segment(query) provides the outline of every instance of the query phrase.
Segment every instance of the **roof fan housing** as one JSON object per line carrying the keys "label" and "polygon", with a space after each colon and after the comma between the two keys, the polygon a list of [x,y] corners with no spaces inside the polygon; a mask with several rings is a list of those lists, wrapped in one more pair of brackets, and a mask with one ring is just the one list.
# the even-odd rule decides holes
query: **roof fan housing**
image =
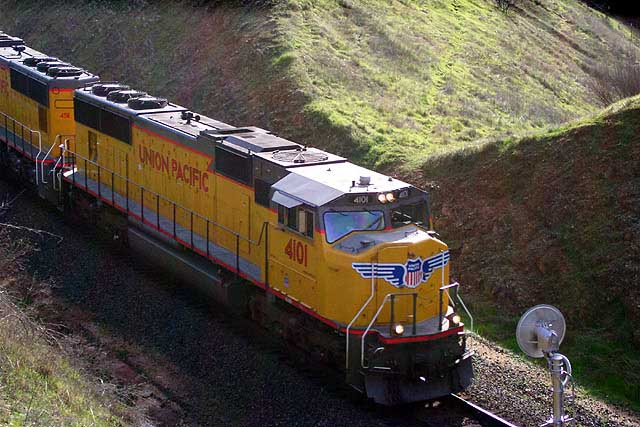
{"label": "roof fan housing", "polygon": [[39,63],[44,62],[59,62],[58,58],[52,57],[28,57],[23,60],[23,64],[29,67],[36,67]]}
{"label": "roof fan housing", "polygon": [[143,97],[132,98],[128,100],[128,107],[135,110],[161,109],[168,105],[167,99],[159,98],[151,96],[141,96]]}
{"label": "roof fan housing", "polygon": [[58,61],[42,61],[37,64],[36,67],[39,72],[46,73],[50,67],[65,67],[70,66],[70,64]]}
{"label": "roof fan housing", "polygon": [[130,99],[145,96],[148,94],[145,92],[133,90],[117,90],[110,92],[107,96],[107,100],[112,102],[119,103],[127,103]]}
{"label": "roof fan housing", "polygon": [[106,97],[110,93],[114,91],[129,90],[130,86],[117,83],[103,83],[101,84],[97,84],[92,86],[91,90],[93,94],[102,97]]}
{"label": "roof fan housing", "polygon": [[59,67],[51,67],[47,70],[47,74],[51,77],[61,78],[68,77],[76,77],[81,75],[84,71],[80,68],[69,66],[63,66]]}
{"label": "roof fan housing", "polygon": [[305,149],[296,149],[298,150],[275,151],[273,154],[273,159],[282,162],[298,164],[315,163],[325,161],[329,158],[325,153],[317,151],[313,151]]}

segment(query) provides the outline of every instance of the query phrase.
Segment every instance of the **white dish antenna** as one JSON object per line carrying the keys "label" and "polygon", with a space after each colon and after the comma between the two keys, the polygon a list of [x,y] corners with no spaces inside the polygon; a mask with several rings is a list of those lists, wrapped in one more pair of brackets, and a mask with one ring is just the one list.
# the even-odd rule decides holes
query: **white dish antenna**
{"label": "white dish antenna", "polygon": [[535,306],[526,311],[518,323],[516,330],[516,334],[517,342],[521,350],[529,356],[536,358],[541,358],[550,353],[557,352],[564,338],[566,330],[566,323],[563,315],[557,308],[550,305],[542,305]]}
{"label": "white dish antenna", "polygon": [[539,358],[547,358],[552,380],[553,390],[553,414],[543,426],[563,427],[573,420],[564,414],[564,400],[565,388],[572,377],[572,370],[570,362],[565,356],[559,353],[559,347],[564,338],[566,330],[566,323],[564,317],[558,309],[550,305],[538,305],[526,311],[519,321],[516,330],[516,338],[520,349],[530,357]]}

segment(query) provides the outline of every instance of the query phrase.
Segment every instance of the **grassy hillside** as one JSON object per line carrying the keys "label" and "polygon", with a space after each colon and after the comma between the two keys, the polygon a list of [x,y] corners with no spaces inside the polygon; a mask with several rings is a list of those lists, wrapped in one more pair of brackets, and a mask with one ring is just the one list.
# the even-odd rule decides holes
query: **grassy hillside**
{"label": "grassy hillside", "polygon": [[514,331],[517,320],[524,309],[538,303],[552,303],[562,310],[568,320],[568,338],[562,349],[576,365],[576,378],[610,397],[630,401],[639,409],[640,359],[640,333],[636,327],[640,322],[640,119],[640,96],[619,103],[592,118],[532,137],[506,140],[430,159],[424,163],[417,181],[432,188],[437,228],[453,250],[455,275],[464,286],[482,333],[515,346]]}
{"label": "grassy hillside", "polygon": [[[556,303],[567,313],[571,332],[566,352],[577,362],[578,376],[612,397],[634,401],[638,406],[640,361],[634,351],[640,343],[632,323],[640,320],[638,305],[638,179],[638,100],[590,120],[559,128],[562,123],[597,113],[601,106],[590,85],[600,66],[633,59],[638,53],[638,41],[624,26],[575,0],[522,1],[505,15],[489,0],[283,0],[259,7],[197,7],[189,2],[161,2],[0,0],[0,29],[24,37],[33,46],[101,74],[106,79],[118,79],[236,125],[259,125],[296,140],[344,154],[361,163],[380,168],[402,165],[407,179],[421,186],[432,186],[439,230],[454,250],[458,278],[464,283],[486,333],[508,341],[521,309],[539,302]],[[619,367],[625,378],[614,373]]]}
{"label": "grassy hillside", "polygon": [[370,149],[365,159],[375,165],[399,158],[416,159],[428,154],[468,145],[488,136],[508,135],[560,123],[597,110],[598,103],[589,90],[590,77],[596,63],[611,63],[638,51],[630,35],[619,23],[593,11],[578,1],[562,0],[540,2],[522,1],[507,14],[500,12],[491,0],[428,1],[309,1],[299,0],[282,7],[280,45],[286,49],[275,61],[289,62],[300,88],[311,100],[305,107],[308,114],[328,117],[332,124],[348,128],[354,138]]}
{"label": "grassy hillside", "polygon": [[485,138],[536,130],[595,112],[600,106],[588,87],[598,64],[610,64],[638,54],[637,42],[625,27],[575,0],[522,1],[506,15],[497,9],[493,0],[437,0],[426,2],[415,0],[290,0],[274,2],[271,7],[195,7],[191,2],[56,2],[0,0],[0,29],[25,37],[32,45],[101,74],[105,79],[119,79],[238,125],[256,123],[291,138],[346,154],[367,164],[380,166],[403,158],[415,166],[424,155],[472,145]]}

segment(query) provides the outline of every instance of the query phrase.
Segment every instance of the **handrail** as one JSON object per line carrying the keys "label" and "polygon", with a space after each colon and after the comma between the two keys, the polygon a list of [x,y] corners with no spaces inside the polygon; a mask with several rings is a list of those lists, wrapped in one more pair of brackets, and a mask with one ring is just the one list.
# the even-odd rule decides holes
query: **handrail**
{"label": "handrail", "polygon": [[[62,187],[62,184],[60,175],[55,175],[55,170],[59,167],[60,163],[64,166],[64,158],[65,158],[64,154],[66,151],[67,144],[70,142],[70,139],[65,139],[63,143],[59,146],[62,150],[61,154],[54,165],[52,169],[52,173],[54,174],[53,181],[53,187],[54,191],[61,191]],[[58,188],[56,188],[56,181],[58,181]]]}
{"label": "handrail", "polygon": [[[451,298],[448,291],[451,288],[456,288],[456,291],[459,286],[459,282],[456,282],[445,286],[441,286],[439,289],[439,331],[442,331],[443,315],[443,296],[444,292],[447,292],[447,296],[448,296],[451,302]],[[454,302],[454,308],[455,306],[455,300]]]}
{"label": "handrail", "polygon": [[[62,134],[57,134],[55,137],[53,142],[47,153],[45,154],[43,158],[43,162],[41,164],[41,177],[43,185],[48,183],[44,178],[44,160],[50,155],[53,150],[54,147],[56,147],[56,142],[62,138],[65,137],[71,137],[75,138],[75,135],[70,134],[66,135]],[[63,153],[61,154],[64,154],[64,150]]]}
{"label": "handrail", "polygon": [[473,334],[475,330],[474,327],[474,319],[467,307],[466,305],[460,296],[459,292],[456,292],[457,297],[470,320],[470,329]]}
{"label": "handrail", "polygon": [[346,341],[345,362],[345,366],[348,371],[349,368],[349,331],[352,326],[362,313],[369,304],[375,295],[375,274],[373,274],[374,264],[372,261],[371,264],[372,271],[371,280],[371,293],[369,297],[348,325],[346,329]]}
{"label": "handrail", "polygon": [[[35,158],[35,174],[36,184],[38,183],[38,179],[37,162],[40,155],[42,151],[42,136],[40,131],[34,130],[28,126],[9,115],[5,113],[0,112],[0,115],[10,120],[14,123],[14,131],[15,129],[15,124],[19,124],[22,129],[27,129],[32,135],[35,134],[38,136],[38,143],[39,151]],[[5,125],[5,136],[8,132],[8,129]],[[12,132],[15,139],[15,132]],[[9,142],[7,137],[7,139],[7,145]]]}
{"label": "handrail", "polygon": [[100,170],[100,169],[104,170],[110,174],[119,178],[139,188],[146,193],[148,193],[173,205],[192,215],[217,227],[254,246],[260,246],[263,238],[265,229],[268,223],[263,223],[258,240],[254,240],[247,238],[236,232],[198,213],[151,190],[146,189],[145,187],[132,181],[113,171],[100,165],[96,162],[86,158],[64,147],[63,156],[64,157],[66,153],[70,153],[74,158],[74,166],[77,165],[77,160],[78,158],[94,165]]}
{"label": "handrail", "polygon": [[[361,341],[361,364],[362,368],[367,369],[370,367],[364,363],[364,351],[365,339],[371,328],[375,322],[389,299],[394,298],[400,296],[412,296],[414,299],[417,294],[416,291],[412,293],[390,293],[385,296],[382,302],[362,336]],[[413,318],[415,323],[416,315],[416,308],[414,304],[414,309]],[[381,369],[392,369],[387,367],[375,367]]]}

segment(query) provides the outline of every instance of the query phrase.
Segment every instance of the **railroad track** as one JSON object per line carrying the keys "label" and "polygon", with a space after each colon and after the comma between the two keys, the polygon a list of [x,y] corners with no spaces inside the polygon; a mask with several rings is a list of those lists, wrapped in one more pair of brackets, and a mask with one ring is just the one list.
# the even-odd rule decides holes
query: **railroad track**
{"label": "railroad track", "polygon": [[459,396],[453,394],[429,404],[416,411],[416,418],[424,425],[436,427],[460,426],[469,427],[519,427],[514,424],[483,408]]}

